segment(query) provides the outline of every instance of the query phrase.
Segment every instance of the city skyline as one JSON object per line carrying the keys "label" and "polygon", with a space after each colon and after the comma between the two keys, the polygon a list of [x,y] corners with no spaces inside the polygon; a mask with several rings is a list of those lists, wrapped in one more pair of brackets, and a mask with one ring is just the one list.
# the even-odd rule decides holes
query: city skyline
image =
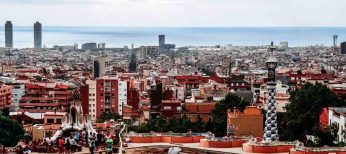
{"label": "city skyline", "polygon": [[325,0],[307,0],[303,2],[296,0],[282,0],[278,1],[272,0],[247,0],[243,1],[233,0],[199,0],[201,1],[191,0],[186,1],[182,0],[169,1],[167,0],[115,0],[74,0],[70,1],[64,0],[53,0],[48,2],[40,0],[29,0],[25,1],[21,0],[4,0],[0,2],[1,15],[4,21],[11,20],[15,26],[26,26],[35,21],[39,21],[47,26],[96,26],[119,27],[274,27],[291,26],[295,27],[306,26],[333,26],[346,26],[346,22],[342,17],[346,12],[343,8],[346,6],[346,2],[341,0],[335,0],[332,2]]}

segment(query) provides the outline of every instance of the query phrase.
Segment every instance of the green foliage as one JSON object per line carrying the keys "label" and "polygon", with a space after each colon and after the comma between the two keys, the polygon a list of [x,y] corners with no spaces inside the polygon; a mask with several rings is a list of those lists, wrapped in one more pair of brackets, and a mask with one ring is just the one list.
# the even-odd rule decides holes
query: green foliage
{"label": "green foliage", "polygon": [[211,76],[213,72],[213,71],[210,70],[210,69],[203,67],[199,70],[201,70],[201,72],[209,76]]}
{"label": "green foliage", "polygon": [[328,127],[321,130],[318,130],[316,134],[314,135],[318,136],[319,139],[318,146],[322,146],[326,145],[331,146],[335,146],[334,141],[336,141],[337,137],[333,134],[333,129],[332,127]]}
{"label": "green foliage", "polygon": [[120,119],[120,117],[117,113],[111,112],[103,112],[99,118],[98,117],[97,122],[101,122],[100,123],[111,120],[112,119],[116,121],[116,120]]}
{"label": "green foliage", "polygon": [[172,119],[168,120],[165,119],[161,117],[154,118],[150,120],[145,124],[143,124],[139,126],[129,126],[129,130],[134,131],[138,133],[149,133],[150,131],[159,132],[167,132],[171,131],[177,133],[186,133],[191,130],[193,132],[197,132],[201,133],[206,132],[206,125],[199,116],[198,120],[196,122],[192,122],[185,116],[187,115],[183,115],[183,117],[179,119],[178,119],[174,117]]}
{"label": "green foliage", "polygon": [[229,109],[232,111],[233,111],[235,107],[240,111],[242,112],[249,103],[249,102],[244,101],[241,97],[233,94],[227,94],[224,99],[220,101],[216,104],[215,108],[212,113],[212,121],[213,127],[212,132],[218,137],[222,137],[226,135],[227,123],[227,109]]}
{"label": "green foliage", "polygon": [[193,132],[200,132],[200,133],[204,132],[211,131],[217,136],[222,137],[226,135],[227,119],[227,109],[231,109],[232,112],[235,107],[242,112],[249,103],[245,101],[240,97],[236,95],[232,94],[227,94],[224,99],[217,103],[212,113],[212,120],[206,123],[202,121],[202,118],[198,116],[197,122],[191,122],[185,114],[179,119],[174,118],[167,120],[161,117],[154,118],[150,120],[145,124],[138,126],[129,126],[129,130],[134,131],[140,133],[149,133],[150,131],[159,132],[167,132],[171,131],[177,133],[185,133],[191,130]]}
{"label": "green foliage", "polygon": [[15,121],[12,120],[7,117],[0,115],[0,144],[7,146],[15,146],[18,142],[21,138],[22,139],[25,132],[21,125]]}
{"label": "green foliage", "polygon": [[9,117],[10,112],[10,108],[8,107],[4,107],[2,110],[1,116],[2,115],[6,117]]}
{"label": "green foliage", "polygon": [[[321,144],[329,141],[328,132],[327,134],[326,130],[322,131],[319,130],[319,116],[323,108],[333,106],[341,106],[346,105],[338,101],[336,95],[325,86],[318,83],[314,84],[308,83],[303,85],[301,89],[297,89],[291,93],[290,103],[285,106],[287,112],[282,114],[278,116],[279,125],[279,130],[280,140],[286,140],[291,141],[298,140],[302,141],[305,139],[305,135],[311,135],[316,134],[322,140]],[[326,139],[328,141],[322,141]]]}

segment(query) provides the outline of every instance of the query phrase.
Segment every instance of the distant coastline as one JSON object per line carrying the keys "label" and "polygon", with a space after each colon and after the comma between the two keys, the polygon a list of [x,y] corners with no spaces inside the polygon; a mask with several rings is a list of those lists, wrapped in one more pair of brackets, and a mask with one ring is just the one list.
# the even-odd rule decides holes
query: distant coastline
{"label": "distant coastline", "polygon": [[[117,47],[130,46],[132,42],[136,47],[146,45],[158,45],[158,40],[157,35],[162,34],[166,34],[166,42],[169,43],[175,44],[179,47],[184,46],[207,46],[231,44],[235,46],[252,46],[265,45],[272,40],[277,43],[282,42],[288,42],[290,47],[299,46],[320,45],[331,46],[333,42],[332,37],[335,34],[339,36],[338,43],[346,41],[346,27],[94,27],[72,26],[43,26],[43,44],[49,47],[56,45],[71,45],[75,43],[80,44],[89,42],[106,43],[106,47]],[[16,48],[33,47],[33,31],[31,26],[13,26],[14,34],[14,47]],[[0,46],[4,47],[4,27],[0,27]]]}

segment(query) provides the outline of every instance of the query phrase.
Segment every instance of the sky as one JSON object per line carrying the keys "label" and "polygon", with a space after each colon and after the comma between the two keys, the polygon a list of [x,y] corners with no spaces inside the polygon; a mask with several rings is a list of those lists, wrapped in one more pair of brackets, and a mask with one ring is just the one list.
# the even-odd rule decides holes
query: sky
{"label": "sky", "polygon": [[346,26],[346,0],[0,0],[0,24],[10,19],[15,26],[31,26],[35,21],[39,21],[46,26],[96,26],[119,27],[266,27],[289,26]]}

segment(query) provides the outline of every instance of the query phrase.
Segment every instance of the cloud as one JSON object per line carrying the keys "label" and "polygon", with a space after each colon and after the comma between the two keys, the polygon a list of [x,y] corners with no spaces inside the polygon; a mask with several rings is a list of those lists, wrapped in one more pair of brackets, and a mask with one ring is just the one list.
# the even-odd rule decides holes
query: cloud
{"label": "cloud", "polygon": [[18,25],[31,25],[35,20],[39,20],[45,25],[61,25],[84,26],[170,26],[263,26],[346,26],[346,21],[344,18],[346,4],[346,0],[248,0],[0,0],[0,16],[7,20],[11,20]]}

